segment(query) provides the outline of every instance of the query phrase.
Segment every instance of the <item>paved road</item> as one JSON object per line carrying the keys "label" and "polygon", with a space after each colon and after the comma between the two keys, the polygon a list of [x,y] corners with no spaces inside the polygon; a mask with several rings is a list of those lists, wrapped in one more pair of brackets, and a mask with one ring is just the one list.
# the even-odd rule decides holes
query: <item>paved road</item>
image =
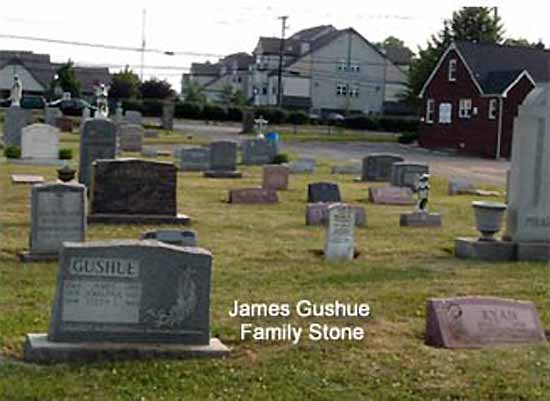
{"label": "paved road", "polygon": [[[365,142],[335,143],[309,142],[307,143],[282,143],[282,149],[286,151],[292,151],[303,157],[325,158],[337,163],[360,162],[363,157],[373,153],[388,152],[402,155],[408,161],[429,163],[432,173],[449,178],[456,178],[469,179],[479,184],[504,186],[506,179],[506,171],[509,167],[509,161],[491,160],[478,158],[459,156],[393,143],[371,143]],[[207,124],[201,122],[175,121],[175,129],[190,134],[203,137],[207,137],[212,140],[238,140],[238,134],[240,130],[240,124],[229,123]]]}

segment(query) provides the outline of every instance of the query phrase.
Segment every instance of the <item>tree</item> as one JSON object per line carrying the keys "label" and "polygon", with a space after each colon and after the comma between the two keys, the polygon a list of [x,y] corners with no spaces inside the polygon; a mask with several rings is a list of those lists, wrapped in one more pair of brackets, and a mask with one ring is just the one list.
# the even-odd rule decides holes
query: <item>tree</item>
{"label": "tree", "polygon": [[201,85],[194,81],[189,80],[185,84],[183,88],[182,93],[185,102],[193,103],[202,104],[206,103],[206,97],[204,93],[204,89]]}
{"label": "tree", "polygon": [[165,99],[174,96],[175,93],[170,84],[165,80],[159,80],[156,78],[152,78],[148,80],[141,83],[140,87],[140,91],[142,98],[147,99]]}
{"label": "tree", "polygon": [[425,48],[418,48],[418,57],[413,61],[409,72],[407,90],[404,96],[404,100],[413,105],[418,105],[418,101],[417,96],[445,50],[454,40],[490,43],[500,43],[503,39],[503,34],[504,30],[500,18],[493,13],[491,7],[464,7],[457,11],[453,12],[451,20],[445,20],[441,31],[431,37]]}
{"label": "tree", "polygon": [[376,43],[376,46],[380,48],[394,47],[395,48],[406,48],[404,41],[394,36],[389,36],[382,42]]}
{"label": "tree", "polygon": [[241,107],[245,106],[248,104],[248,100],[245,94],[242,90],[239,89],[234,92],[231,100],[231,104],[234,106]]}
{"label": "tree", "polygon": [[80,97],[81,82],[77,79],[74,67],[74,63],[69,59],[67,62],[59,67],[56,72],[56,76],[52,81],[50,86],[51,86],[52,93],[55,93],[55,88],[57,87],[61,88],[63,92],[70,92],[72,97]]}
{"label": "tree", "polygon": [[137,99],[140,95],[140,86],[141,82],[137,74],[135,74],[127,65],[125,69],[112,75],[112,80],[111,87],[109,92],[109,96],[118,99]]}
{"label": "tree", "polygon": [[533,48],[544,49],[545,47],[544,43],[541,41],[534,43],[536,42],[529,42],[527,39],[523,38],[518,38],[516,39],[512,38],[508,38],[502,43],[506,46],[510,46],[523,47]]}
{"label": "tree", "polygon": [[220,103],[223,105],[227,107],[231,105],[233,100],[234,92],[233,86],[228,82],[222,87],[219,97],[220,101]]}

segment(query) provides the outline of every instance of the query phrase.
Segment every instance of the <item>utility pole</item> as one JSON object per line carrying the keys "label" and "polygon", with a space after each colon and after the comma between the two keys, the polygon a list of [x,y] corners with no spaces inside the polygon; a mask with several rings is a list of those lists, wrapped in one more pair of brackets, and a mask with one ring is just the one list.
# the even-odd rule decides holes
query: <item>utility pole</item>
{"label": "utility pole", "polygon": [[143,81],[144,61],[146,46],[146,35],[145,31],[146,17],[146,11],[144,8],[142,11],[142,34],[141,53],[141,57],[140,76],[140,80]]}
{"label": "utility pole", "polygon": [[283,57],[285,41],[285,36],[287,27],[286,22],[289,17],[287,16],[282,16],[277,18],[282,20],[282,31],[280,43],[279,57],[278,80],[277,103],[278,107],[282,107],[282,98],[283,100],[282,91],[282,83],[283,61]]}

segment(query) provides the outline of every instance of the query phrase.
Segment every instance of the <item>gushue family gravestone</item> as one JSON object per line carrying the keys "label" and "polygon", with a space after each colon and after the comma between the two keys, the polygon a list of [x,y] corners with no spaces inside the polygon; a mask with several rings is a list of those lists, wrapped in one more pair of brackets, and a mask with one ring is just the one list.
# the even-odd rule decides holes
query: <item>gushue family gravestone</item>
{"label": "gushue family gravestone", "polygon": [[272,163],[277,153],[276,143],[263,139],[254,139],[252,140],[247,140],[243,141],[242,145],[243,157],[243,165],[262,165]]}
{"label": "gushue family gravestone", "polygon": [[396,162],[391,165],[390,180],[391,185],[397,187],[407,187],[416,192],[416,186],[420,177],[424,174],[429,174],[429,165],[422,163],[400,162]]}
{"label": "gushue family gravestone", "polygon": [[20,261],[27,262],[57,260],[63,242],[67,241],[74,242],[84,242],[86,235],[86,219],[85,215],[86,195],[85,186],[78,184],[66,184],[57,183],[33,185],[31,192],[31,231],[29,240],[30,252],[19,253]]}
{"label": "gushue family gravestone", "polygon": [[337,184],[321,182],[319,183],[308,184],[308,197],[307,199],[308,203],[316,203],[320,202],[327,203],[337,203],[341,202],[340,190]]}
{"label": "gushue family gravestone", "polygon": [[87,186],[90,185],[92,174],[92,164],[95,160],[102,159],[114,159],[117,154],[117,126],[112,121],[105,119],[88,119],[83,125],[80,143],[80,151],[79,182]]}
{"label": "gushue family gravestone", "polygon": [[133,124],[121,124],[119,128],[119,144],[120,150],[130,152],[141,152],[143,144],[144,130],[142,126]]}
{"label": "gushue family gravestone", "polygon": [[172,164],[164,162],[134,159],[119,159],[117,160],[97,160],[94,164],[94,172],[90,198],[90,213],[88,217],[88,223],[121,224],[190,224],[190,217],[177,213],[177,168]]}
{"label": "gushue family gravestone", "polygon": [[178,168],[182,171],[199,171],[203,172],[208,170],[210,162],[210,151],[208,147],[196,147],[194,148],[182,148],[177,151],[176,154],[179,164]]}
{"label": "gushue family gravestone", "polygon": [[328,210],[329,218],[325,241],[325,259],[331,262],[340,261],[346,261],[353,260],[354,256],[354,240],[355,218],[355,210],[347,204],[334,204],[329,206]]}
{"label": "gushue family gravestone", "polygon": [[237,169],[237,145],[235,142],[225,141],[218,141],[210,144],[210,156],[209,169],[204,174],[205,177],[212,178],[241,178],[242,174]]}
{"label": "gushue family gravestone", "polygon": [[265,165],[263,168],[263,177],[262,186],[264,189],[279,190],[287,190],[289,183],[289,169],[287,166],[279,165]]}
{"label": "gushue family gravestone", "polygon": [[491,346],[536,343],[544,343],[546,339],[536,308],[532,302],[519,301],[499,298],[477,297],[467,297],[464,298],[429,299],[427,303],[426,330],[426,343],[432,346],[450,348],[481,348]]}
{"label": "gushue family gravestone", "polygon": [[363,159],[363,167],[361,181],[367,181],[386,182],[390,181],[391,175],[391,167],[393,163],[404,161],[403,157],[393,154],[371,154]]}
{"label": "gushue family gravestone", "polygon": [[229,349],[218,340],[210,337],[211,254],[206,249],[177,247],[150,240],[140,241],[124,241],[94,242],[82,244],[65,243],[61,253],[56,290],[48,334],[28,334],[24,349],[24,359],[29,362],[48,363],[102,359],[167,357],[174,358],[199,357],[221,357],[229,354]]}
{"label": "gushue family gravestone", "polygon": [[154,231],[150,231],[143,234],[140,239],[143,240],[155,240],[172,245],[184,247],[193,247],[197,246],[197,233],[192,230],[158,230]]}
{"label": "gushue family gravestone", "polygon": [[22,158],[14,160],[22,164],[45,165],[59,165],[63,163],[59,158],[59,139],[60,133],[59,129],[46,124],[33,124],[22,129],[22,136],[21,140],[22,150]]}

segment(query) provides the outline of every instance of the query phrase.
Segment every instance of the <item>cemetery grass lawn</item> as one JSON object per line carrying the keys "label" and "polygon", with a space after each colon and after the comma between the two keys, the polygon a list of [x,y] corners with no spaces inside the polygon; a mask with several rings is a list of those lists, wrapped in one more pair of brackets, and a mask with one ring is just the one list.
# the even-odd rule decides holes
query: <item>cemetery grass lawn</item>
{"label": "cemetery grass lawn", "polygon": [[397,142],[398,136],[399,134],[383,132],[363,131],[363,132],[332,127],[332,131],[329,135],[328,131],[322,132],[327,127],[319,127],[319,131],[312,132],[306,131],[301,131],[299,126],[296,132],[284,130],[279,131],[282,142],[331,142],[364,142],[387,143],[392,143]]}
{"label": "cemetery grass lawn", "polygon": [[[159,134],[159,136],[155,138],[144,138],[143,143],[144,146],[161,145],[205,145],[209,142],[207,139],[190,135],[180,132],[157,129],[156,130]],[[62,133],[61,140],[62,144],[64,143],[78,146],[81,137],[76,133]]]}
{"label": "cemetery grass lawn", "polygon": [[[229,189],[260,184],[261,167],[240,167],[246,177],[240,181],[203,179],[199,173],[179,173],[179,211],[193,217],[200,244],[214,253],[211,304],[212,334],[234,349],[228,360],[109,362],[37,366],[21,363],[24,334],[47,332],[53,298],[57,263],[20,265],[15,254],[28,247],[30,187],[10,184],[9,173],[38,173],[54,180],[56,169],[0,164],[1,202],[0,317],[0,400],[58,401],[63,400],[125,401],[192,400],[391,400],[546,401],[550,392],[550,346],[501,347],[479,350],[444,350],[424,346],[425,306],[426,298],[481,295],[530,300],[535,303],[545,328],[550,329],[550,271],[547,265],[534,263],[494,264],[462,261],[451,256],[455,236],[475,236],[470,196],[447,197],[445,180],[433,178],[432,209],[444,215],[444,229],[429,230],[398,227],[399,214],[409,208],[372,205],[365,202],[368,184],[353,182],[353,176],[329,175],[329,164],[323,161],[315,175],[291,175],[290,191],[280,192],[281,204],[268,206],[229,205],[223,202]],[[326,264],[318,255],[324,243],[324,228],[304,226],[306,187],[307,182],[338,181],[344,200],[366,206],[369,227],[356,230],[356,244],[361,253],[357,260],[339,265]],[[319,318],[231,318],[227,315],[235,299],[242,302],[295,303],[303,298],[319,302],[365,302],[371,305],[372,317],[366,320]],[[286,343],[259,343],[239,340],[239,324],[246,322],[265,326],[289,323],[307,328],[311,323],[364,327],[368,336],[361,342],[313,342],[305,338],[297,347]],[[87,240],[135,239],[154,226],[113,226],[91,225]],[[64,140],[62,146],[77,146]]]}

